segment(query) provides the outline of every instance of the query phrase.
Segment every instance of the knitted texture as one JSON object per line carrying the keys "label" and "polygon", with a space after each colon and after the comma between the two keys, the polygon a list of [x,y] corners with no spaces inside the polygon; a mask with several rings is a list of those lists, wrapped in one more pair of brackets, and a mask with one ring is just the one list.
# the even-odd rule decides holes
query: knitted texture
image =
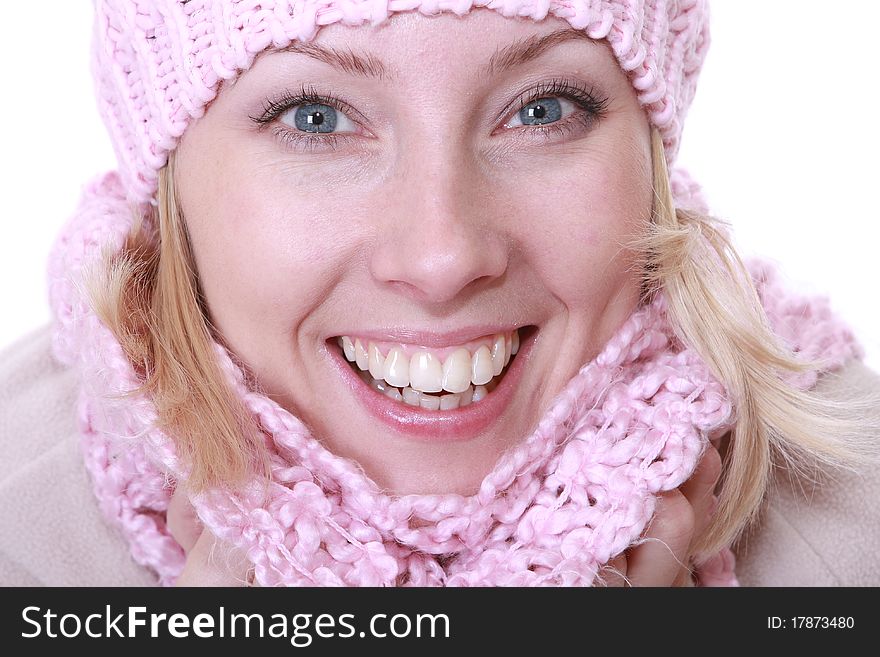
{"label": "knitted texture", "polygon": [[[206,528],[248,555],[257,585],[594,585],[599,568],[639,539],[656,509],[657,495],[680,486],[691,474],[708,443],[732,427],[734,413],[726,391],[695,352],[681,345],[667,321],[663,293],[623,322],[594,359],[585,364],[557,396],[531,432],[500,458],[474,495],[412,495],[393,497],[382,493],[354,462],[329,453],[296,416],[251,389],[227,352],[215,342],[216,354],[229,382],[262,428],[271,457],[271,481],[267,488],[255,478],[240,495],[213,489],[190,500]],[[82,204],[57,241],[50,262],[51,303],[56,322],[52,348],[57,358],[78,370],[82,383],[78,417],[85,457],[103,513],[121,528],[137,562],[154,570],[162,584],[173,583],[184,565],[184,553],[166,529],[166,513],[174,485],[187,475],[176,458],[174,440],[154,427],[155,409],[146,396],[121,397],[140,383],[117,341],[90,309],[78,281],[105,244],[118,250],[134,219],[119,175],[109,174],[86,189]],[[797,353],[823,361],[828,371],[863,353],[849,329],[831,314],[827,301],[787,292],[770,264],[756,260],[748,264],[773,330]],[[706,562],[703,584],[736,584],[732,555],[727,549]],[[814,385],[818,371],[792,379],[800,387]]]}
{"label": "knitted texture", "polygon": [[[523,17],[539,21],[551,14],[596,39],[606,39],[623,70],[627,73],[651,123],[658,128],[663,136],[668,165],[675,181],[680,174],[672,168],[678,149],[684,117],[695,93],[697,79],[709,42],[708,11],[704,0],[396,0],[95,0],[96,13],[93,64],[100,109],[116,151],[122,180],[130,200],[143,203],[154,199],[159,171],[191,121],[202,116],[223,81],[231,80],[251,66],[257,54],[267,49],[287,47],[293,40],[310,41],[322,26],[339,22],[350,26],[383,24],[393,13],[416,10],[428,16],[448,11],[462,16],[475,8],[491,9],[507,17]],[[674,183],[675,191],[686,191],[687,185]]]}

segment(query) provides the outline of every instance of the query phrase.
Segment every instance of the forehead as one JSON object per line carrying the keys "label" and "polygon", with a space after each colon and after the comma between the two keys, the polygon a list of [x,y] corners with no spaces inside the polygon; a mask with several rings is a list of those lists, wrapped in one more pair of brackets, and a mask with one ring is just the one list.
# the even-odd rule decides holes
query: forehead
{"label": "forehead", "polygon": [[493,10],[482,8],[461,16],[448,12],[430,16],[411,11],[395,13],[385,22],[377,26],[365,25],[353,26],[337,23],[321,28],[314,39],[307,43],[295,42],[286,50],[307,55],[362,77],[375,77],[393,82],[414,74],[422,78],[430,77],[443,70],[467,70],[477,78],[495,77],[517,66],[557,50],[563,53],[572,51],[613,64],[613,57],[605,42],[594,41],[562,19],[551,16],[539,21],[521,17],[508,18]]}

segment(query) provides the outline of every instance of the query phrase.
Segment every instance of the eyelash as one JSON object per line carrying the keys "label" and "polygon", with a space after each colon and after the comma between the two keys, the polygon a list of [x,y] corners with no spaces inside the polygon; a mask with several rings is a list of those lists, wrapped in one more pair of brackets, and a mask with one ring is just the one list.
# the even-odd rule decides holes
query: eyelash
{"label": "eyelash", "polygon": [[[565,137],[579,125],[587,129],[606,115],[609,99],[598,93],[594,88],[560,79],[553,79],[521,94],[517,101],[519,105],[515,113],[519,112],[527,105],[537,100],[552,97],[564,98],[572,102],[580,112],[556,122],[534,126],[518,126],[509,130],[518,133],[539,133],[540,138]],[[340,99],[319,93],[312,87],[303,86],[297,94],[286,93],[280,97],[264,101],[262,115],[249,117],[261,128],[270,126],[287,110],[302,104],[323,104],[342,112],[350,117],[361,115],[348,104]],[[296,131],[275,125],[273,132],[285,146],[293,146],[305,151],[327,148],[334,150],[343,142],[351,138],[350,134],[311,133]]]}

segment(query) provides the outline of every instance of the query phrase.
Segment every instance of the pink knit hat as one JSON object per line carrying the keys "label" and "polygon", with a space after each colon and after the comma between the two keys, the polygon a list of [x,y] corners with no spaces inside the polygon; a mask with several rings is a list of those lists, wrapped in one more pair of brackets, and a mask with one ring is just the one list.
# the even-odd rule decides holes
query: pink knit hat
{"label": "pink knit hat", "polygon": [[[311,41],[321,26],[341,22],[347,25],[380,24],[395,12],[415,10],[430,16],[447,10],[462,16],[476,6],[492,9],[507,17],[518,16],[541,20],[551,13],[595,39],[607,39],[622,69],[626,71],[652,124],[661,131],[670,168],[677,154],[684,117],[695,93],[697,79],[709,41],[707,0],[103,0],[95,0],[96,11],[93,61],[100,111],[110,132],[119,163],[120,174],[131,202],[152,201],[157,187],[157,175],[192,119],[200,118],[223,80],[231,80],[251,66],[257,54],[266,49],[287,47],[293,40]],[[672,176],[677,198],[693,195],[694,187],[680,172]]]}

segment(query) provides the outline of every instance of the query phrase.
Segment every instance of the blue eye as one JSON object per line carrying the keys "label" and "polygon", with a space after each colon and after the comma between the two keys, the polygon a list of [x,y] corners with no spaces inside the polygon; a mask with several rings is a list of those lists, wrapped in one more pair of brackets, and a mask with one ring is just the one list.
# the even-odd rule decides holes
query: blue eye
{"label": "blue eye", "polygon": [[[522,125],[526,126],[533,125],[543,125],[558,121],[563,117],[562,104],[571,105],[565,100],[554,98],[541,98],[530,102],[521,109],[516,115]],[[506,127],[515,127],[508,123]]]}
{"label": "blue eye", "polygon": [[343,131],[356,131],[356,126],[345,114],[328,104],[310,102],[291,107],[280,114],[279,121],[285,125],[304,132],[325,134],[334,132],[338,127]]}
{"label": "blue eye", "polygon": [[[303,87],[300,94],[287,94],[276,100],[266,101],[262,115],[250,118],[261,127],[273,126],[273,131],[283,144],[307,151],[326,149],[333,150],[362,134],[362,130],[346,113],[363,118],[351,105],[331,96],[318,94],[313,88],[307,89]],[[510,131],[519,139],[562,139],[591,128],[595,122],[604,117],[609,100],[590,88],[563,80],[554,80],[532,89],[529,95],[522,94],[513,106],[520,108],[503,127],[518,129]]]}

